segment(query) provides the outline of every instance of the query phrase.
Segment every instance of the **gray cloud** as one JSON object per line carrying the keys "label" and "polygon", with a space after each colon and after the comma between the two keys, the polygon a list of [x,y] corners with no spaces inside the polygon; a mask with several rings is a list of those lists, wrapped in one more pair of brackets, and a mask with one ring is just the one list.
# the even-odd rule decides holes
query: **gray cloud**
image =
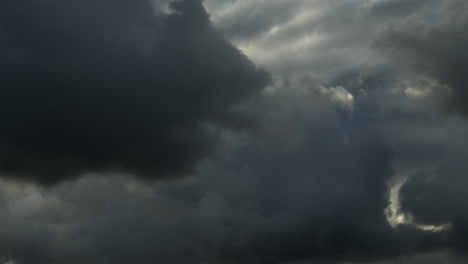
{"label": "gray cloud", "polygon": [[440,86],[439,93],[451,93],[441,98],[443,110],[466,113],[466,102],[467,98],[466,91],[467,83],[464,69],[468,67],[468,60],[466,48],[468,41],[468,34],[466,30],[468,23],[468,9],[463,1],[452,0],[439,2],[436,11],[429,9],[412,16],[391,27],[378,38],[377,45],[385,47],[390,51],[396,65],[406,72],[414,79],[427,79],[439,82]]}
{"label": "gray cloud", "polygon": [[211,152],[216,145],[217,130],[229,129],[240,130],[250,127],[251,121],[233,111],[235,106],[260,90],[268,81],[268,75],[257,68],[234,47],[223,39],[212,27],[200,1],[176,1],[171,4],[172,14],[154,14],[149,1],[87,1],[63,3],[51,0],[42,2],[24,1],[3,1],[0,5],[1,18],[0,23],[2,64],[0,116],[4,126],[0,134],[0,169],[5,175],[49,184],[89,171],[124,171],[152,178],[188,172],[193,168],[195,163]]}
{"label": "gray cloud", "polygon": [[466,149],[453,149],[434,171],[422,171],[416,174],[410,176],[409,180],[400,191],[402,210],[413,218],[416,223],[428,225],[450,225],[450,229],[445,232],[445,245],[450,248],[465,254],[464,248],[467,242],[467,232],[466,227],[468,219],[466,212],[466,194],[465,190],[468,183],[465,176],[467,171],[463,157],[466,155]]}
{"label": "gray cloud", "polygon": [[[287,263],[291,261],[366,261],[409,254],[434,248],[439,239],[429,232],[418,231],[410,226],[404,226],[394,229],[388,223],[384,212],[389,203],[387,185],[394,173],[392,168],[393,152],[384,141],[378,129],[356,109],[352,118],[340,110],[317,83],[307,79],[298,82],[280,83],[281,88],[270,87],[252,102],[257,112],[263,115],[260,125],[265,131],[261,139],[249,135],[240,145],[230,138],[231,150],[227,156],[220,156],[205,163],[190,177],[182,181],[157,183],[149,185],[128,178],[91,175],[76,181],[66,182],[52,188],[6,186],[3,192],[7,192],[7,213],[20,221],[8,223],[4,235],[14,242],[3,248],[2,254],[18,263],[61,263],[71,261],[78,263],[269,263]],[[46,238],[48,243],[35,243]],[[289,126],[274,126],[278,122]],[[26,236],[16,230],[24,230]],[[285,107],[278,107],[280,101]],[[35,232],[29,231],[34,226]]]}
{"label": "gray cloud", "polygon": [[[373,50],[373,42],[376,36],[389,25],[424,10],[431,8],[436,1],[413,1],[409,3],[402,1],[329,1],[265,1],[261,0],[253,1],[231,1],[227,4],[219,6],[217,0],[206,0],[207,7],[216,14],[211,17],[220,29],[245,52],[256,61],[264,65],[274,73],[291,75],[308,73],[312,75],[317,79],[327,82],[339,75],[365,67],[380,67],[384,64],[378,51]],[[256,26],[242,26],[247,24],[260,25],[261,29],[255,30]],[[256,19],[262,21],[255,24]]]}
{"label": "gray cloud", "polygon": [[[465,6],[462,1],[411,1],[389,0],[347,1],[205,0],[203,4],[211,14],[206,13],[198,1],[176,1],[168,11],[166,0],[154,1],[152,8],[147,1],[89,1],[65,4],[50,0],[41,5],[27,1],[0,3],[0,22],[1,71],[13,73],[0,80],[15,85],[3,90],[1,120],[14,125],[0,132],[4,145],[5,169],[24,175],[15,178],[57,184],[46,187],[27,182],[0,181],[0,263],[11,260],[16,264],[53,263],[237,263],[318,264],[331,263],[374,264],[465,263],[466,232],[463,158],[468,147],[465,137],[468,127],[467,119],[439,109],[462,110],[462,77],[448,62],[462,60],[465,54],[456,55],[455,46],[463,54],[463,34],[449,40],[445,36],[466,24]],[[128,172],[151,178],[183,173],[186,177],[166,181],[145,181],[129,177]],[[253,60],[271,70],[273,78],[257,68],[221,35],[230,40]],[[44,176],[92,172],[80,178]],[[442,224],[452,228],[428,231]],[[23,3],[35,8],[19,8]]]}
{"label": "gray cloud", "polygon": [[[445,114],[445,123],[441,126],[429,128],[425,131],[420,131],[415,140],[409,135],[410,142],[404,144],[409,147],[412,143],[426,141],[428,135],[433,134],[432,138],[437,140],[426,146],[435,146],[439,144],[439,158],[435,157],[434,161],[425,166],[414,166],[409,178],[400,191],[400,200],[402,212],[410,219],[419,225],[434,226],[444,225],[448,227],[441,235],[444,241],[441,246],[453,250],[458,253],[464,255],[464,246],[466,242],[466,221],[464,195],[466,167],[462,159],[466,155],[467,143],[463,136],[466,132],[466,121],[456,116],[447,116],[448,113],[466,114],[466,77],[464,71],[467,67],[466,46],[468,40],[466,32],[467,21],[466,17],[467,11],[466,4],[462,1],[451,0],[438,2],[438,9],[426,9],[391,26],[378,38],[376,44],[386,49],[391,56],[391,62],[407,79],[409,86],[407,92],[428,101],[435,102],[436,110],[440,111]],[[413,121],[416,126],[421,126],[426,122],[422,119],[418,118]],[[411,155],[419,157],[425,155],[417,152]],[[437,153],[432,150],[425,153]]]}

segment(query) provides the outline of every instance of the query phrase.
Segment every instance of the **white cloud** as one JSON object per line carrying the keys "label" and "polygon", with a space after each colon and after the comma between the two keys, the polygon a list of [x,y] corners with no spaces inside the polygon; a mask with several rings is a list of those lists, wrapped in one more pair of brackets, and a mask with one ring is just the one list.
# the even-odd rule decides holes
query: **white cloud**
{"label": "white cloud", "polygon": [[345,110],[352,112],[354,109],[354,96],[345,89],[344,87],[340,86],[327,88],[322,86],[320,89],[321,93],[333,103]]}

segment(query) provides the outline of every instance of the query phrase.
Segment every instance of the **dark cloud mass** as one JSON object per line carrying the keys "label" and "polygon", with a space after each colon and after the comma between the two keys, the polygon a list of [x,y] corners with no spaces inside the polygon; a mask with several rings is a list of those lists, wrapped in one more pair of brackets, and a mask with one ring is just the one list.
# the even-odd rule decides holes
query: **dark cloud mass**
{"label": "dark cloud mass", "polygon": [[[290,145],[280,141],[294,141],[277,135],[287,133],[287,128],[277,127],[283,132],[270,134],[268,139],[278,143],[251,141],[234,151],[230,158],[213,160],[199,170],[192,181],[176,184],[168,183],[146,189],[141,186],[129,188],[126,181],[88,177],[52,188],[40,201],[32,202],[31,206],[42,208],[25,218],[32,220],[17,223],[4,221],[7,228],[2,236],[13,238],[2,253],[20,263],[61,263],[71,260],[82,263],[147,263],[285,263],[289,261],[324,260],[348,260],[363,261],[396,256],[420,248],[416,241],[425,235],[409,228],[400,234],[390,227],[383,212],[388,205],[387,181],[394,175],[391,165],[393,154],[380,135],[366,120],[351,124],[347,118],[335,116],[335,122],[328,119],[318,120],[315,114],[309,115],[307,103],[318,105],[323,98],[314,98],[314,88],[301,92],[294,89],[265,97],[255,105],[259,111],[270,115],[263,120],[263,127],[283,120],[293,120],[288,124],[298,126],[293,132],[302,133],[301,144]],[[285,103],[296,102],[296,109],[275,108],[275,103],[281,101]],[[7,209],[12,215],[21,213],[21,205]],[[333,115],[335,111],[324,105],[321,110]],[[15,230],[26,230],[19,237]],[[48,243],[37,243],[43,237]]]}
{"label": "dark cloud mass", "polygon": [[427,225],[445,225],[450,226],[444,237],[446,247],[454,249],[466,255],[466,246],[468,243],[468,229],[467,196],[466,190],[468,186],[468,181],[466,177],[468,172],[465,160],[466,154],[466,150],[459,150],[449,154],[434,171],[422,171],[410,176],[409,180],[400,191],[400,195],[402,210],[413,218],[415,222]]}
{"label": "dark cloud mass", "polygon": [[[468,67],[468,6],[465,1],[453,0],[437,2],[438,9],[429,9],[406,18],[399,22],[387,28],[377,40],[377,44],[385,47],[392,53],[392,61],[408,78],[411,86],[427,90],[431,95],[425,97],[426,102],[433,100],[438,101],[438,109],[446,113],[461,113],[466,118],[468,111],[468,79],[466,74]],[[456,133],[457,128],[453,127],[448,132],[451,136],[443,141],[443,155],[434,161],[428,166],[413,171],[399,192],[399,198],[402,212],[410,219],[419,225],[445,227],[441,236],[442,242],[440,247],[455,251],[466,258],[466,250],[468,231],[466,227],[468,223],[467,206],[466,201],[467,175],[466,156],[467,152],[466,129],[461,134]],[[408,147],[438,128],[433,127],[417,135],[417,139],[405,144]],[[414,156],[422,157],[425,153],[414,153]],[[423,122],[420,118],[416,123],[421,127]],[[437,146],[435,142],[427,146]]]}
{"label": "dark cloud mass", "polygon": [[171,4],[172,14],[155,13],[149,0],[130,1],[116,0],[55,1],[5,0],[0,3],[0,48],[1,64],[0,119],[2,123],[0,134],[0,170],[3,174],[50,184],[87,171],[123,171],[154,178],[190,171],[196,162],[207,155],[216,145],[216,129],[245,129],[250,122],[234,112],[233,107],[260,90],[268,81],[268,75],[257,68],[242,54],[214,30],[200,1],[176,1]]}
{"label": "dark cloud mass", "polygon": [[409,16],[387,30],[377,42],[390,50],[399,67],[406,68],[415,79],[425,78],[439,82],[441,92],[450,93],[449,95],[441,97],[442,110],[460,112],[464,114],[468,114],[468,82],[466,76],[466,69],[468,69],[468,7],[465,1],[451,0],[439,3],[438,9],[433,13],[438,13],[435,19],[427,14]]}
{"label": "dark cloud mass", "polygon": [[0,264],[240,264],[467,264],[468,227],[467,105],[468,5],[466,0],[299,0],[295,1],[279,0],[0,0]]}
{"label": "dark cloud mass", "polygon": [[161,182],[151,185],[136,183],[124,177],[103,178],[98,175],[91,175],[46,189],[39,187],[19,191],[17,200],[7,197],[10,202],[0,222],[6,227],[1,235],[7,239],[0,252],[17,263],[62,263],[72,260],[76,263],[211,263],[310,263],[339,263],[347,261],[366,262],[421,252],[434,248],[438,238],[429,232],[418,231],[414,227],[402,225],[394,230],[386,220],[385,211],[389,204],[387,183],[395,173],[391,165],[395,155],[371,120],[358,108],[353,119],[326,102],[326,96],[319,94],[323,87],[306,81],[281,84],[282,89],[274,93],[264,92],[254,103],[254,109],[264,117],[259,125],[268,129],[261,140],[256,137],[249,137],[244,144],[234,147],[227,157],[217,157],[204,164],[185,182]]}

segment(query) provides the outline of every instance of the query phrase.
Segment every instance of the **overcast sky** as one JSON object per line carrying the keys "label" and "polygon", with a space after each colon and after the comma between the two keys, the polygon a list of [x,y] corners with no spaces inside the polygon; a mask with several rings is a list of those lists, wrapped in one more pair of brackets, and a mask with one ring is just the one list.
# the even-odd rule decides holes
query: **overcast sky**
{"label": "overcast sky", "polygon": [[13,0],[1,0],[0,11],[0,264],[340,264],[460,264],[468,262],[468,89],[468,3],[464,0]]}

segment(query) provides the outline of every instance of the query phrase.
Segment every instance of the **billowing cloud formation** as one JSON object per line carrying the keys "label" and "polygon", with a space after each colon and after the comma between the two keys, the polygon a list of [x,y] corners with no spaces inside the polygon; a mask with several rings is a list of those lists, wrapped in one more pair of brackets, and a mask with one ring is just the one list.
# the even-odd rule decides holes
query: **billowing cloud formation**
{"label": "billowing cloud formation", "polygon": [[[391,167],[393,154],[371,122],[355,112],[360,121],[351,123],[347,117],[341,115],[328,103],[317,95],[324,87],[306,86],[302,82],[276,92],[266,91],[255,107],[266,116],[261,125],[269,128],[270,134],[261,141],[253,137],[249,138],[240,146],[236,146],[229,156],[213,159],[200,168],[191,178],[181,182],[158,183],[153,186],[140,184],[125,178],[102,178],[97,175],[85,177],[75,182],[68,182],[45,191],[37,187],[22,188],[9,194],[4,190],[8,206],[3,210],[9,213],[0,220],[7,227],[1,235],[9,241],[3,248],[3,255],[19,263],[63,263],[73,259],[76,263],[230,263],[288,263],[292,261],[348,260],[361,261],[391,257],[424,249],[417,242],[423,238],[431,242],[432,236],[410,229],[394,230],[387,222],[384,212],[388,204],[386,183],[394,173]],[[289,127],[274,126],[279,122],[294,128],[295,138],[288,131]],[[289,105],[294,102],[295,107],[277,107],[279,102]]]}
{"label": "billowing cloud formation", "polygon": [[377,41],[377,45],[385,47],[390,51],[396,65],[409,73],[415,81],[430,80],[439,84],[436,91],[440,95],[446,94],[442,97],[445,110],[468,113],[467,103],[468,99],[468,82],[466,76],[466,70],[468,66],[468,7],[465,1],[455,0],[439,1],[436,8],[432,9],[428,8],[419,13],[407,17],[384,32]]}
{"label": "billowing cloud formation", "polygon": [[[40,112],[34,112],[13,100],[3,99],[3,109],[13,109],[26,121],[24,128],[42,128],[36,136],[21,128],[22,134],[13,133],[20,124],[3,113],[4,122],[15,125],[3,131],[8,152],[16,149],[14,158],[23,157],[18,164],[42,174],[47,170],[64,171],[68,166],[81,173],[84,164],[91,171],[131,171],[162,175],[186,171],[185,177],[170,181],[140,181],[127,175],[91,173],[73,181],[64,181],[49,187],[16,181],[0,182],[0,263],[90,263],[157,263],[180,264],[190,263],[357,264],[451,264],[466,263],[466,188],[464,159],[468,149],[466,117],[439,111],[440,101],[462,112],[463,82],[460,72],[449,72],[451,59],[461,66],[465,55],[455,56],[454,46],[463,54],[463,33],[442,41],[437,38],[464,29],[466,7],[461,0],[373,0],[351,1],[331,0],[295,1],[273,0],[206,0],[202,2],[212,16],[207,15],[198,1],[178,1],[167,7],[168,0],[154,1],[155,16],[147,2],[115,0],[73,3],[48,0],[46,6],[30,2],[31,9],[19,9],[16,2],[2,2],[1,45],[7,47],[1,54],[5,71],[20,70],[35,73],[28,80],[6,75],[22,92],[33,83],[59,81],[85,93],[60,94],[61,89],[37,89],[48,93],[10,93],[10,98],[22,98]],[[271,70],[272,82],[262,89],[268,78],[212,29],[209,19],[220,32],[256,62]],[[128,142],[130,151],[86,152],[88,139],[104,139],[98,146],[105,149],[117,142]],[[55,113],[50,120],[61,120],[63,124],[85,124],[86,130],[50,129],[56,122],[40,123],[36,115]],[[57,155],[65,152],[59,143],[71,138],[77,138],[69,147],[76,155],[69,158]],[[91,108],[76,108],[72,103],[86,101]],[[250,117],[254,117],[255,133],[243,133],[252,123]],[[58,166],[45,162],[32,162],[31,156],[44,161],[58,160]],[[49,72],[67,73],[66,78],[52,78]],[[47,137],[45,131],[57,131],[56,138]],[[38,104],[38,95],[47,99],[48,104]],[[51,49],[49,43],[60,43],[61,49]],[[117,111],[122,104],[133,111]],[[71,122],[64,115],[77,117]]]}
{"label": "billowing cloud formation", "polygon": [[215,146],[217,129],[244,129],[251,122],[234,111],[236,105],[259,91],[268,81],[268,75],[256,67],[212,28],[207,14],[199,1],[176,1],[171,4],[172,14],[155,13],[149,0],[129,1],[60,1],[50,0],[37,2],[28,0],[14,1],[7,0],[0,3],[0,87],[0,119],[2,123],[0,134],[0,170],[3,174],[44,183],[51,183],[88,171],[123,171],[154,178],[190,171],[196,162],[207,155]]}
{"label": "billowing cloud formation", "polygon": [[[465,73],[468,66],[468,7],[464,1],[450,0],[432,3],[438,8],[426,8],[388,27],[376,40],[376,45],[385,49],[391,56],[391,61],[405,77],[408,86],[405,91],[409,96],[422,98],[426,102],[433,100],[438,102],[438,108],[446,112],[457,112],[466,115],[467,111],[467,96],[468,80]],[[463,201],[466,200],[465,190],[468,183],[465,178],[467,170],[464,159],[468,145],[463,135],[466,131],[465,120],[460,121],[456,127],[447,128],[453,120],[453,116],[445,122],[444,134],[448,134],[441,144],[435,141],[427,146],[432,147],[439,145],[439,151],[429,151],[425,153],[416,152],[407,161],[418,157],[423,157],[429,153],[439,153],[437,158],[428,166],[423,166],[413,171],[399,193],[401,209],[408,219],[419,225],[433,227],[445,228],[441,235],[444,240],[440,247],[452,249],[465,255],[467,216],[465,212],[467,207]],[[431,127],[425,133],[421,130],[416,140],[404,144],[409,146],[435,132],[440,129],[436,127]],[[419,126],[426,122],[420,118],[414,122]],[[432,139],[440,140],[440,136]]]}
{"label": "billowing cloud formation", "polygon": [[460,251],[465,254],[465,248],[468,241],[468,231],[466,227],[468,223],[468,215],[466,211],[467,206],[466,203],[467,197],[466,190],[468,183],[466,176],[468,171],[464,157],[466,156],[466,149],[462,150],[452,151],[438,167],[433,171],[423,171],[411,176],[407,182],[400,191],[402,210],[412,218],[417,223],[425,225],[445,226],[450,227],[445,233],[444,237],[446,246]]}

